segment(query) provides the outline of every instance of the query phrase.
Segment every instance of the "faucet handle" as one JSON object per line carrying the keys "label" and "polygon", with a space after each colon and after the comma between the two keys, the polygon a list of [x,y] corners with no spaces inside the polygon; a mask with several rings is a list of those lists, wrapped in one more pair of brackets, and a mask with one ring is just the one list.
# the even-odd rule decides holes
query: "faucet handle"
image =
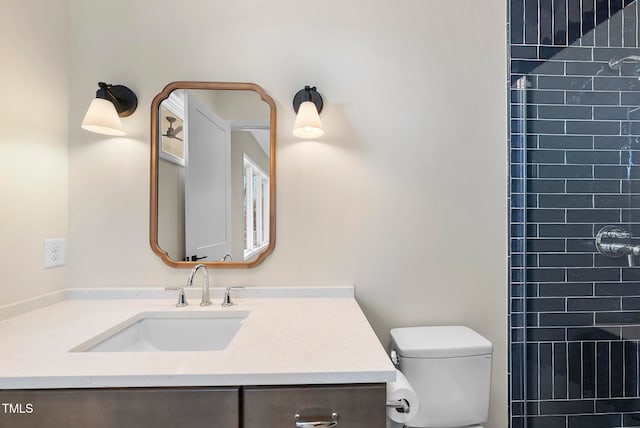
{"label": "faucet handle", "polygon": [[231,297],[231,290],[240,290],[246,288],[242,286],[236,286],[234,287],[226,287],[224,293],[223,301],[221,305],[221,306],[226,307],[233,306],[233,303]]}
{"label": "faucet handle", "polygon": [[186,295],[184,291],[184,287],[165,287],[165,290],[177,290],[178,292],[178,301],[175,306],[178,307],[183,307],[188,305],[188,303],[186,299]]}

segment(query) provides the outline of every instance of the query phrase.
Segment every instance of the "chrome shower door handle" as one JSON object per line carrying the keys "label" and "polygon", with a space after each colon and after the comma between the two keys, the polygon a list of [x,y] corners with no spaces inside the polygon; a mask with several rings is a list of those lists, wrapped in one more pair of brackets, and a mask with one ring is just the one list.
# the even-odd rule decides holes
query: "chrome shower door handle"
{"label": "chrome shower door handle", "polygon": [[295,418],[296,428],[315,428],[313,427],[325,428],[334,427],[338,425],[338,413],[332,412],[330,416],[330,420],[322,420],[316,415],[308,419],[303,419],[301,415],[298,413],[295,414]]}

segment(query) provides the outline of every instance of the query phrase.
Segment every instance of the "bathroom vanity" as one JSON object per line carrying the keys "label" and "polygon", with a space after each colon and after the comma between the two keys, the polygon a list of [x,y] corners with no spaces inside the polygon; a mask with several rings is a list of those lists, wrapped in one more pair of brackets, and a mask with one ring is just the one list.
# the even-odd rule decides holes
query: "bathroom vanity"
{"label": "bathroom vanity", "polygon": [[174,427],[248,428],[317,427],[341,426],[357,428],[381,428],[385,426],[385,384],[347,385],[265,387],[267,386],[178,388],[126,388],[0,391],[0,398],[3,403],[17,403],[23,413],[11,414],[0,414],[0,426],[16,428],[27,427],[107,428],[124,427],[151,428]]}
{"label": "bathroom vanity", "polygon": [[[221,295],[214,293],[212,307],[199,307],[196,295],[188,296],[192,304],[182,308],[175,308],[175,292],[151,290],[96,291],[67,291],[65,300],[0,321],[0,403],[9,404],[0,409],[0,427],[127,427],[310,427],[314,426],[385,427],[385,383],[395,379],[394,368],[355,300],[351,286],[334,288],[278,289],[249,288],[238,293],[233,307],[223,308],[216,304]],[[176,314],[243,314],[242,324],[224,349],[213,351],[89,351],[95,343],[141,313],[161,313]]]}

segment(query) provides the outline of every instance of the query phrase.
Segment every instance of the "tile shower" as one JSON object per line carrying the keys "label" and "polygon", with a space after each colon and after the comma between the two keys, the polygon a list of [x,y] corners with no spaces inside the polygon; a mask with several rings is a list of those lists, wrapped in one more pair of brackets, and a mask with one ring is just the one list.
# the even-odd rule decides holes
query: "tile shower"
{"label": "tile shower", "polygon": [[609,66],[609,61],[640,54],[640,12],[636,1],[616,0],[509,0],[510,78],[510,367],[510,420],[512,428],[599,428],[640,426],[640,257],[634,257],[638,267],[629,267],[627,257],[609,258],[596,252],[594,236],[605,225],[618,225],[633,234],[632,243],[640,245],[640,61],[623,61],[618,70]]}

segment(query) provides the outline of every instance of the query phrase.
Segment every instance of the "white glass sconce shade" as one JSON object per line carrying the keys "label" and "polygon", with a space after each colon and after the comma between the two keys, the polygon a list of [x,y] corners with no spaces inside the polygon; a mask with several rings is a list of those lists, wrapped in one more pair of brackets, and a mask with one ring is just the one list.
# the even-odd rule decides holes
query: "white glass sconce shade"
{"label": "white glass sconce shade", "polygon": [[300,104],[294,124],[293,135],[300,138],[316,138],[322,136],[324,133],[323,127],[315,104],[311,101],[305,101]]}
{"label": "white glass sconce shade", "polygon": [[137,98],[134,92],[125,86],[108,84],[104,82],[98,82],[99,89],[96,93],[96,98],[93,99],[82,122],[81,127],[86,130],[106,135],[121,136],[125,135],[124,129],[119,117],[126,117],[132,114],[137,109]]}
{"label": "white glass sconce shade", "polygon": [[315,138],[325,135],[319,115],[323,108],[323,101],[322,97],[317,91],[316,87],[306,86],[295,94],[293,101],[293,106],[294,110],[297,114],[293,128],[293,135],[297,137],[306,139]]}
{"label": "white glass sconce shade", "polygon": [[97,133],[116,136],[124,136],[125,134],[122,123],[114,105],[111,101],[100,98],[93,98],[82,122],[81,127],[86,130]]}

